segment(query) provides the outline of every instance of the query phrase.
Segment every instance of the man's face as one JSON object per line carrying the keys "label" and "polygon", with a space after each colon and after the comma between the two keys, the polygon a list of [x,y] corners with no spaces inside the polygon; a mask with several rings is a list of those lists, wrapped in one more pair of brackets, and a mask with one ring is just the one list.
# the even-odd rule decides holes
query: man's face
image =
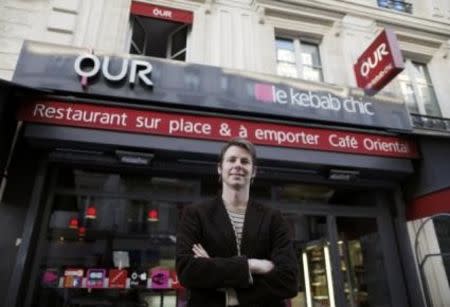
{"label": "man's face", "polygon": [[255,172],[256,170],[253,164],[252,158],[249,152],[243,148],[236,146],[230,146],[226,151],[224,155],[223,160],[221,164],[218,168],[218,172],[222,179],[223,184],[235,189],[239,189],[250,186],[251,178],[255,176]]}

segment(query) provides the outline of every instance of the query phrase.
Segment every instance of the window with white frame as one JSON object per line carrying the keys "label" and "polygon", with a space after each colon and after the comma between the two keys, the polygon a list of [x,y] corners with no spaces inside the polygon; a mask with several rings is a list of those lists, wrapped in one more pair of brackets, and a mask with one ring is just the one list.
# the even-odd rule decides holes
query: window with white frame
{"label": "window with white frame", "polygon": [[405,69],[398,77],[400,88],[408,109],[412,113],[441,117],[441,113],[440,109],[426,64],[417,62],[407,59],[405,62]]}
{"label": "window with white frame", "polygon": [[320,57],[319,46],[316,42],[305,41],[301,39],[296,39],[280,37],[276,37],[276,70],[278,75],[287,77],[298,78],[315,81],[323,81],[322,66]]}
{"label": "window with white frame", "polygon": [[190,29],[190,24],[184,24],[135,15],[131,15],[131,32],[130,53],[171,59],[185,61],[186,57],[187,41]]}
{"label": "window with white frame", "polygon": [[189,25],[182,25],[169,35],[168,42],[167,54],[167,58],[176,60],[185,61],[186,59],[187,40],[189,28]]}

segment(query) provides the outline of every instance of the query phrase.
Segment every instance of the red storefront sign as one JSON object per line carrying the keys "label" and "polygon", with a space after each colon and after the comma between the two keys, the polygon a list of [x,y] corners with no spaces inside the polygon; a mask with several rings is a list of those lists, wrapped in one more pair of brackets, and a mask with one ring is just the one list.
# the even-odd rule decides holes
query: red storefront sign
{"label": "red storefront sign", "polygon": [[369,94],[374,94],[386,85],[398,74],[404,69],[404,63],[395,33],[392,30],[386,29],[380,33],[370,45],[362,54],[354,65],[354,70],[358,87],[362,88]]}
{"label": "red storefront sign", "polygon": [[136,15],[153,18],[173,21],[188,24],[192,24],[193,20],[193,13],[189,11],[160,6],[155,5],[147,3],[136,1],[132,1],[131,8],[131,14]]}
{"label": "red storefront sign", "polygon": [[31,122],[109,130],[186,138],[225,141],[233,137],[245,137],[256,144],[274,146],[369,155],[404,158],[418,158],[418,153],[415,143],[405,138],[400,137],[312,128],[307,128],[299,126],[275,124],[249,120],[240,120],[218,117],[159,112],[148,110],[133,109],[76,103],[69,103],[57,101],[37,101],[22,105],[18,116],[20,120]]}

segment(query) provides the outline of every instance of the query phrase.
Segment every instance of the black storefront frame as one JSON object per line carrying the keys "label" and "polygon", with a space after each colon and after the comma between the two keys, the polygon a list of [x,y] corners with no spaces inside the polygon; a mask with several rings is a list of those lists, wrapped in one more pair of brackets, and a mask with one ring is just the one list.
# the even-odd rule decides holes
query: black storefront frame
{"label": "black storefront frame", "polygon": [[282,205],[289,205],[299,207],[298,211],[305,215],[327,216],[327,227],[328,239],[330,243],[330,250],[336,307],[347,306],[344,291],[343,275],[340,269],[338,245],[338,236],[336,220],[338,217],[372,218],[376,219],[382,247],[385,270],[386,271],[391,302],[391,306],[423,306],[421,300],[413,301],[418,296],[412,296],[413,292],[406,293],[406,281],[404,277],[413,278],[412,282],[417,281],[417,276],[405,273],[402,267],[409,267],[413,262],[413,258],[406,258],[402,257],[404,251],[398,247],[398,235],[395,231],[394,226],[394,221],[390,213],[389,204],[385,202],[380,192],[375,192],[377,207],[351,207],[317,204],[292,204],[282,203]]}
{"label": "black storefront frame", "polygon": [[[376,198],[377,207],[357,207],[333,206],[333,204],[302,204],[286,202],[279,202],[274,199],[270,200],[269,205],[281,205],[289,207],[295,206],[297,212],[306,215],[314,215],[327,216],[327,232],[330,243],[330,253],[332,264],[333,283],[336,305],[338,307],[347,306],[344,290],[344,285],[337,242],[338,238],[336,218],[341,217],[354,217],[375,218],[376,220],[382,246],[383,256],[391,301],[391,306],[407,306],[411,304],[411,296],[409,303],[404,280],[405,272],[400,268],[410,266],[402,262],[410,262],[411,258],[400,260],[402,249],[398,248],[399,244],[396,239],[399,235],[395,231],[393,218],[389,212],[389,205],[382,196],[383,192],[373,187]],[[39,272],[39,261],[42,254],[42,243],[45,238],[46,230],[51,212],[53,198],[56,192],[55,186],[57,181],[58,169],[61,165],[74,167],[71,163],[50,163],[45,157],[41,163],[36,179],[30,209],[27,215],[27,225],[24,232],[24,242],[18,258],[24,260],[17,262],[11,282],[7,303],[11,306],[31,306],[34,292],[35,284],[29,281],[37,280]],[[31,243],[31,238],[37,236],[37,241]],[[120,173],[123,169],[118,168],[114,171]],[[29,285],[23,282],[28,279]],[[26,273],[29,272],[29,279]],[[90,192],[86,190],[82,193]],[[34,258],[33,262],[30,257]]]}
{"label": "black storefront frame", "polygon": [[43,224],[39,223],[41,212],[45,207],[43,198],[45,194],[44,191],[48,190],[48,186],[52,184],[47,181],[48,176],[49,166],[47,158],[41,156],[39,159],[39,164],[31,194],[30,205],[25,218],[24,227],[21,244],[17,254],[16,262],[13,269],[7,294],[5,301],[5,306],[23,306],[23,294],[28,285],[25,279],[26,271],[30,269],[33,256],[33,252],[37,249],[33,239],[38,235]]}

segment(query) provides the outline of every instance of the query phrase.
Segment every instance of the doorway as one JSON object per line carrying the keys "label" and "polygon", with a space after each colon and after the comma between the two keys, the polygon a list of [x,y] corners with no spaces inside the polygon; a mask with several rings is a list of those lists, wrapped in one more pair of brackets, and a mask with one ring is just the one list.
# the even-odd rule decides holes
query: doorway
{"label": "doorway", "polygon": [[[290,301],[290,307],[324,307],[345,306],[354,307],[385,306],[394,306],[392,295],[396,296],[402,292],[395,293],[396,286],[389,277],[393,270],[400,274],[399,268],[390,267],[391,261],[385,261],[390,257],[398,257],[394,250],[385,250],[382,240],[392,241],[380,222],[380,216],[372,216],[373,210],[367,211],[361,208],[341,208],[341,213],[331,212],[327,214],[308,214],[285,212],[295,238],[295,246],[298,258],[299,272],[299,291],[297,296]],[[311,207],[311,205],[302,205],[305,211],[309,211],[304,207]],[[351,209],[352,212],[343,213]]]}

